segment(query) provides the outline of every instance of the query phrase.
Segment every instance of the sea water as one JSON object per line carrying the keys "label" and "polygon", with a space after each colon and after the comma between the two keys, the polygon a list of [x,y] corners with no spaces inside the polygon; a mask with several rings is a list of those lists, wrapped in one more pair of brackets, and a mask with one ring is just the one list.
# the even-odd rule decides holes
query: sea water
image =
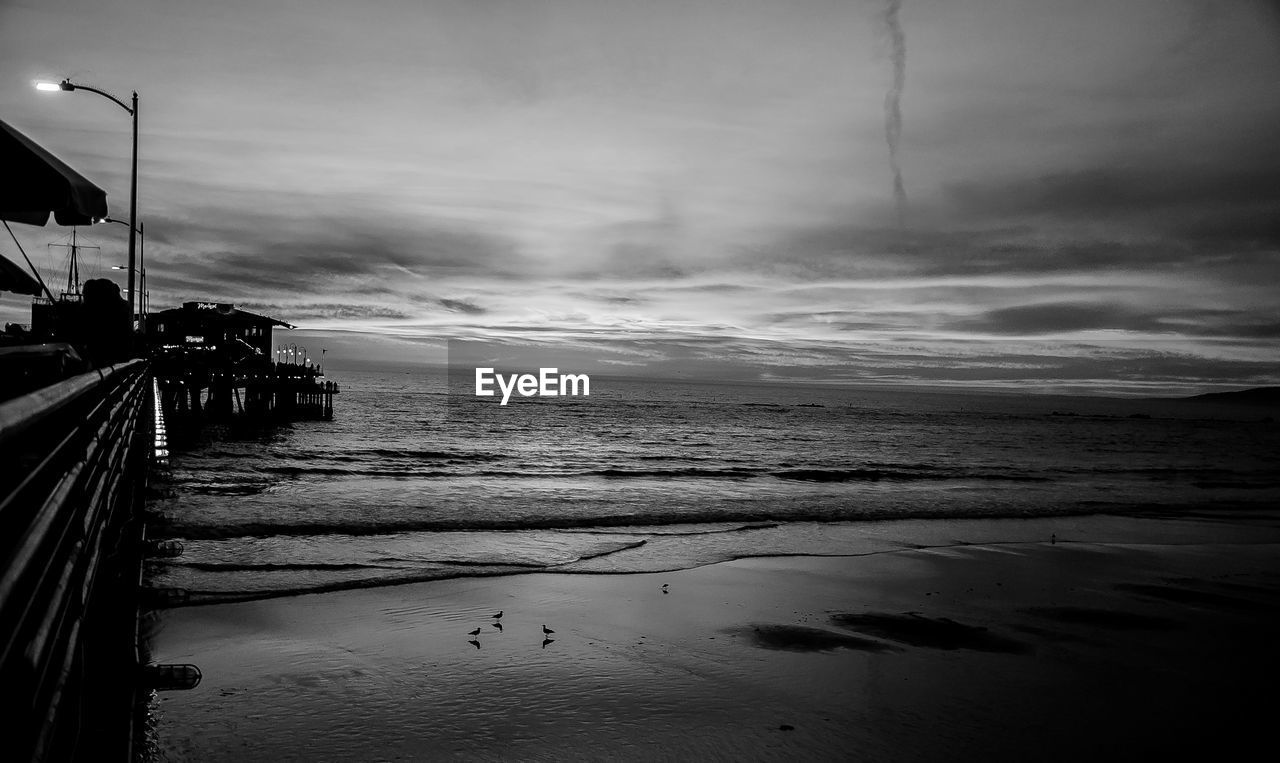
{"label": "sea water", "polygon": [[854,553],[882,520],[945,517],[1029,517],[1097,513],[1213,516],[1275,507],[1280,496],[1280,427],[1261,409],[1182,401],[611,379],[593,375],[590,397],[513,397],[508,406],[470,394],[469,381],[410,367],[329,373],[342,387],[333,419],[269,427],[214,428],[173,458],[172,476],[150,507],[154,535],[182,539],[186,553],[151,565],[148,585],[186,589],[194,602],[242,599],[445,578],[548,570],[595,573],[672,570],[754,555]]}

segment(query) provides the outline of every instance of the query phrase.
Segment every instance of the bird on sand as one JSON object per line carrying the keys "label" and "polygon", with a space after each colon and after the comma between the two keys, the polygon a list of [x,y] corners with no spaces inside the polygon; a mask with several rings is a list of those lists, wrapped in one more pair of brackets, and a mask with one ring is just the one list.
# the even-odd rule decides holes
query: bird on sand
{"label": "bird on sand", "polygon": [[481,630],[482,629],[478,627],[472,631],[469,632],[469,635],[476,637],[480,634]]}
{"label": "bird on sand", "polygon": [[550,634],[555,633],[555,631],[547,628],[543,623],[542,628],[544,634]]}
{"label": "bird on sand", "polygon": [[497,619],[499,619],[503,617],[503,611],[500,610],[500,611],[493,615],[492,614],[492,618]]}

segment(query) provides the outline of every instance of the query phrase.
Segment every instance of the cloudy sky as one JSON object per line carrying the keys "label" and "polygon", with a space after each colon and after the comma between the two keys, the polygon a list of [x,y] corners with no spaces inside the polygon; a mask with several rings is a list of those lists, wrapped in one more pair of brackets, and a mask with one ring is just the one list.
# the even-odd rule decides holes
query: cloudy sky
{"label": "cloudy sky", "polygon": [[[1280,3],[1266,0],[903,0],[897,16],[905,46],[898,159],[908,203],[899,217],[886,139],[886,94],[895,84],[895,39],[884,0],[279,0],[0,1],[0,115],[107,189],[114,217],[128,216],[128,116],[89,93],[37,93],[32,81],[67,78],[141,100],[140,200],[153,308],[197,298],[231,302],[288,319],[341,360],[414,359],[444,338],[483,338],[558,349],[627,372],[855,382],[957,384],[1081,391],[1194,391],[1280,382]],[[66,254],[49,246],[68,231],[17,225],[14,230],[47,275],[56,278]],[[86,273],[124,259],[124,226],[80,231],[103,248],[90,255]],[[26,321],[23,300],[0,297],[0,319]],[[12,241],[3,240],[0,253],[21,261]]]}

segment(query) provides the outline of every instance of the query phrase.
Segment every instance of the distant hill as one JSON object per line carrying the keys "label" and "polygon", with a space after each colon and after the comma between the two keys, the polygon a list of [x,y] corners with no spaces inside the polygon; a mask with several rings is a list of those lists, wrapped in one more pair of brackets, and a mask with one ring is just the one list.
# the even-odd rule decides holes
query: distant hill
{"label": "distant hill", "polygon": [[1189,397],[1183,400],[1251,405],[1280,406],[1280,387],[1262,387],[1250,389],[1235,391],[1202,394]]}

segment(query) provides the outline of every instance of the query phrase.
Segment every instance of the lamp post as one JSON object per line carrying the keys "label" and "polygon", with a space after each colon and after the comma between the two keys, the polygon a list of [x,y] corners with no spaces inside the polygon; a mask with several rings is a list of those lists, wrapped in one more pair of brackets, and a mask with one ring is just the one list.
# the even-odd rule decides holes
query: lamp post
{"label": "lamp post", "polygon": [[[149,309],[149,294],[146,282],[145,251],[145,223],[139,223],[136,232],[138,236],[138,260],[139,292],[138,309],[134,317],[138,321],[139,331],[144,334],[146,333],[146,323],[145,318]],[[128,226],[129,222],[108,217],[102,218],[97,222],[115,223]],[[112,266],[112,270],[128,270],[128,266]]]}
{"label": "lamp post", "polygon": [[130,314],[135,314],[135,286],[137,215],[138,122],[138,95],[135,90],[132,94],[131,105],[104,91],[90,86],[72,83],[68,78],[59,83],[43,82],[36,83],[36,89],[44,91],[66,91],[85,90],[107,98],[118,105],[132,116],[132,151],[131,170],[129,240],[128,257],[128,299]]}

